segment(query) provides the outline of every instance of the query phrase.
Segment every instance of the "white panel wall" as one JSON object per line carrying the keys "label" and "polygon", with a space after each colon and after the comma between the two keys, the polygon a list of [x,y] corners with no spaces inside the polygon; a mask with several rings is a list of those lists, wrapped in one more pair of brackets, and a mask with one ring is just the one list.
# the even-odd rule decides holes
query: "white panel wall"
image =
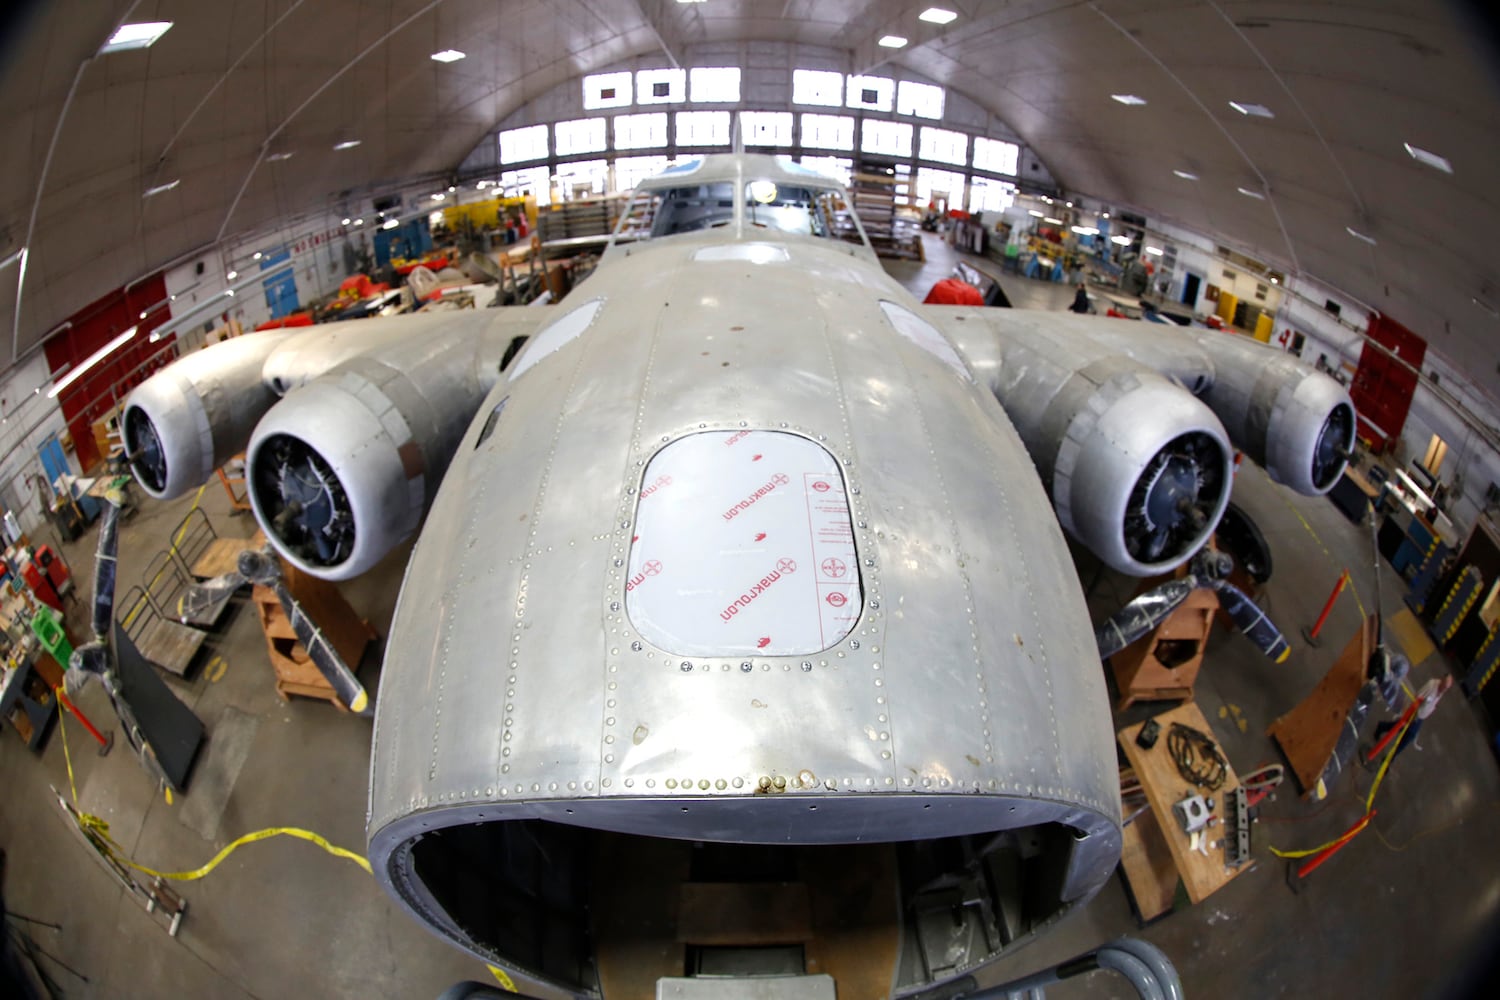
{"label": "white panel wall", "polygon": [[[49,436],[61,434],[67,429],[60,407],[45,394],[50,385],[48,368],[44,352],[38,351],[0,378],[0,457],[0,503],[15,513],[24,531],[30,534],[37,533],[45,518],[36,486],[28,480],[31,473],[44,474],[36,451]],[[77,464],[70,459],[75,473]]]}

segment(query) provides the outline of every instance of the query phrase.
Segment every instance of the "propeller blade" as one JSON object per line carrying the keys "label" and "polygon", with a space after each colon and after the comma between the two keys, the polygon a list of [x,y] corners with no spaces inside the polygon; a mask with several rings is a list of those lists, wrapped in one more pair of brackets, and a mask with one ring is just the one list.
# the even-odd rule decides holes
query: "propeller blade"
{"label": "propeller blade", "polygon": [[97,539],[93,586],[93,607],[91,625],[96,642],[107,643],[111,632],[113,617],[113,607],[117,562],[119,504],[108,496]]}
{"label": "propeller blade", "polygon": [[1201,586],[1201,582],[1192,575],[1171,580],[1138,596],[1109,618],[1096,629],[1096,641],[1101,659],[1107,658],[1158,627],[1188,596],[1193,590]]}
{"label": "propeller blade", "polygon": [[1290,654],[1290,647],[1277,627],[1247,595],[1225,579],[1214,579],[1210,584],[1218,594],[1221,606],[1235,623],[1236,627],[1266,655],[1278,663],[1285,661]]}
{"label": "propeller blade", "polygon": [[266,584],[273,589],[297,636],[313,661],[345,706],[357,714],[368,715],[371,709],[369,696],[361,683],[314,623],[310,620],[278,574],[276,578]]}
{"label": "propeller blade", "polygon": [[227,600],[242,586],[250,580],[236,570],[218,577],[192,584],[186,587],[178,601],[177,612],[179,619],[186,622],[201,622],[211,618],[213,609]]}

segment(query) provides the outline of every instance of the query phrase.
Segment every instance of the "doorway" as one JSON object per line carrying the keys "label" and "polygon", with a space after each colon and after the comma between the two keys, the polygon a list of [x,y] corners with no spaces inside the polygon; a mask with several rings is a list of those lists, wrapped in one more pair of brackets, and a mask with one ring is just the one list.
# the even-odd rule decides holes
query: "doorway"
{"label": "doorway", "polygon": [[1184,278],[1183,291],[1180,302],[1191,307],[1195,306],[1198,297],[1201,277],[1188,271]]}

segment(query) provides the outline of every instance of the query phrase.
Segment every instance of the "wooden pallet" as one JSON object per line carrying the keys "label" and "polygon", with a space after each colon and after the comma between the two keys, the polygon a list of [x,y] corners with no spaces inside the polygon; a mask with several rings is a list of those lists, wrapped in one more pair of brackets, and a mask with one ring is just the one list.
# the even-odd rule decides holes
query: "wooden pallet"
{"label": "wooden pallet", "polygon": [[[303,647],[273,590],[257,584],[253,590],[253,598],[267,642],[269,659],[276,677],[276,691],[284,702],[293,695],[327,700],[341,711],[348,711]],[[378,638],[378,633],[352,609],[334,584],[303,574],[283,563],[283,570],[288,588],[351,670],[356,671],[369,643]]]}
{"label": "wooden pallet", "polygon": [[263,548],[267,541],[264,531],[258,529],[250,539],[240,538],[218,537],[209,542],[192,564],[191,572],[194,577],[201,579],[210,579],[227,574],[237,569],[239,555],[246,550]]}

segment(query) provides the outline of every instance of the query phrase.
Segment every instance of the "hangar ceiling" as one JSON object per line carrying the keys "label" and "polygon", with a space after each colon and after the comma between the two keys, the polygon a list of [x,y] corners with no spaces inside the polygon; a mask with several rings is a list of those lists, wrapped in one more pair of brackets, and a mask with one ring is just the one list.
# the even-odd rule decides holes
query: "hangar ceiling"
{"label": "hangar ceiling", "polygon": [[[102,294],[224,238],[327,203],[341,191],[450,171],[511,111],[562,82],[625,59],[661,54],[669,63],[685,45],[771,39],[847,51],[849,73],[901,65],[958,90],[1015,128],[1067,190],[1199,229],[1291,273],[1311,275],[1407,325],[1499,399],[1500,279],[1492,246],[1500,225],[1500,66],[1486,25],[1463,15],[1482,6],[1427,0],[1094,0],[944,0],[960,16],[945,27],[917,20],[929,3],[892,0],[248,0],[130,0],[79,5],[36,1],[10,9],[0,64],[0,105],[6,139],[0,150],[0,313],[10,342],[0,349],[0,369],[31,352],[66,317]],[[159,20],[175,26],[147,49],[100,55],[99,48],[120,23]],[[1407,145],[1443,156],[1451,173],[1409,155]],[[887,32],[910,39],[897,51],[875,44]],[[468,57],[446,65],[429,57],[447,47]],[[1231,104],[1264,106],[1273,117],[1242,113]],[[1111,94],[1136,94],[1146,104],[1122,105]]]}

